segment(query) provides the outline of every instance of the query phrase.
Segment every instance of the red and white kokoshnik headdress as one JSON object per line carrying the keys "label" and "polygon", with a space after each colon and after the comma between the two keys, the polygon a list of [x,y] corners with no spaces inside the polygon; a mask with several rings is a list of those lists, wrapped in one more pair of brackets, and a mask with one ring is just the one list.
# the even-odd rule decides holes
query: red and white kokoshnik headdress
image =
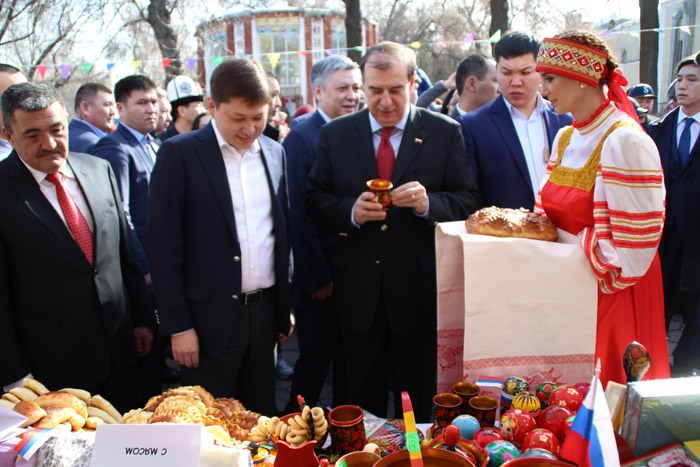
{"label": "red and white kokoshnik headdress", "polygon": [[638,118],[635,109],[622,87],[629,83],[618,67],[610,73],[606,65],[608,54],[600,49],[568,39],[552,38],[546,38],[542,41],[537,59],[536,71],[553,74],[576,80],[592,87],[598,87],[601,78],[608,78],[608,97],[624,112],[638,122]]}

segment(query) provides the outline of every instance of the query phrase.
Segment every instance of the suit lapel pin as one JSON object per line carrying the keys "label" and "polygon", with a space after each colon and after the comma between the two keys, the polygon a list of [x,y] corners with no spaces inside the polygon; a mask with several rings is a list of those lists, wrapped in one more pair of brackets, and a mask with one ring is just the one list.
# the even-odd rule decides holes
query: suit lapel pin
{"label": "suit lapel pin", "polygon": [[415,138],[414,142],[417,144],[422,144],[423,142],[423,140],[419,138]]}

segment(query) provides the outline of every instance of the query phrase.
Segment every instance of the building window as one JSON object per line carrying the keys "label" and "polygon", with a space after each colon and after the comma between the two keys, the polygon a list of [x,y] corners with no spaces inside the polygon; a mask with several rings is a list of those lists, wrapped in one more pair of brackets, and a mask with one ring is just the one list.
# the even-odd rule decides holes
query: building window
{"label": "building window", "polygon": [[331,37],[332,49],[336,50],[338,54],[347,55],[347,37],[345,33],[345,30],[339,27],[333,29]]}
{"label": "building window", "polygon": [[[283,18],[290,22],[282,23],[276,18],[265,23],[265,19],[258,19],[258,35],[260,47],[260,61],[264,68],[270,71],[278,78],[283,96],[295,96],[300,95],[300,56],[296,53],[299,49],[299,35],[297,18]],[[281,53],[274,70],[268,56],[269,53]]]}
{"label": "building window", "polygon": [[683,24],[684,12],[682,8],[677,9],[672,16],[672,26],[677,29],[672,29],[671,40],[671,57],[672,59],[670,65],[671,67],[669,76],[674,77],[677,64],[683,59],[684,40],[686,33],[677,28]]}

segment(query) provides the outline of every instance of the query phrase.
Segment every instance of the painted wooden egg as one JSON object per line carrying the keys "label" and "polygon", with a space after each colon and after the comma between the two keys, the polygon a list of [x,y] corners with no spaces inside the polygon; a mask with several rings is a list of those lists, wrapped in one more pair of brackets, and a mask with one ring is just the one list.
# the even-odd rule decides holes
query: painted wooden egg
{"label": "painted wooden egg", "polygon": [[555,405],[559,405],[567,408],[577,413],[583,402],[583,396],[579,390],[571,386],[565,386],[555,389],[550,395],[550,406]]}
{"label": "painted wooden egg", "polygon": [[508,394],[516,395],[524,391],[529,391],[529,384],[524,378],[516,376],[512,376],[507,378],[505,382],[503,391]]}
{"label": "painted wooden egg", "polygon": [[521,447],[526,435],[531,431],[537,427],[536,423],[532,415],[526,411],[519,409],[511,409],[506,412],[500,421],[500,427],[504,440],[511,442],[517,447]]}
{"label": "painted wooden egg", "polygon": [[517,409],[521,409],[530,413],[533,417],[537,417],[541,411],[541,404],[539,398],[535,395],[525,391],[520,393],[515,396],[512,402],[512,407]]}
{"label": "painted wooden egg", "polygon": [[476,444],[482,448],[486,448],[487,445],[494,441],[503,440],[503,437],[499,429],[491,427],[485,427],[478,430],[473,436],[473,440]]}
{"label": "painted wooden egg", "polygon": [[557,405],[551,405],[551,406],[543,410],[537,420],[538,427],[548,429],[557,437],[559,441],[562,441],[565,435],[566,427],[566,422],[568,418],[574,416],[574,412],[566,407]]}
{"label": "painted wooden egg", "polygon": [[557,387],[556,383],[552,382],[542,382],[537,386],[536,390],[536,394],[541,403],[541,408],[543,409],[549,406],[549,396]]}
{"label": "painted wooden egg", "polygon": [[515,459],[519,458],[519,451],[512,443],[501,440],[496,440],[485,447],[489,452],[490,459],[489,464],[490,467],[499,467],[506,462]]}
{"label": "painted wooden egg", "polygon": [[539,449],[545,450],[557,456],[559,449],[559,442],[556,436],[549,430],[541,428],[537,428],[528,433],[523,442],[522,450]]}

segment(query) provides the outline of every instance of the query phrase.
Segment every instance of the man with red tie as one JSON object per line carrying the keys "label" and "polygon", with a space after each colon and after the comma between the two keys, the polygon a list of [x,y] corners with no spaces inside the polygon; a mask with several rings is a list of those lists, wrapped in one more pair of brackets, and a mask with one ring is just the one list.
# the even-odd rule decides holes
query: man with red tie
{"label": "man with red tie", "polygon": [[[459,125],[445,116],[410,105],[409,98],[415,84],[416,57],[410,49],[392,42],[382,42],[368,49],[361,64],[368,109],[335,119],[322,127],[317,148],[317,158],[310,175],[305,207],[308,215],[339,233],[339,246],[332,260],[335,292],[347,367],[349,401],[381,417],[387,416],[388,390],[393,392],[395,401],[399,401],[401,390],[409,391],[417,420],[429,421],[436,384],[436,287],[434,237],[436,223],[464,219],[480,206],[480,199],[465,151]],[[390,179],[394,186],[391,205],[385,213],[366,187],[366,181],[377,178]],[[397,414],[401,413],[400,404],[396,404]]]}
{"label": "man with red tie", "polygon": [[68,126],[65,106],[54,88],[45,84],[24,83],[11,86],[2,95],[3,132],[14,151],[0,163],[0,218],[4,219],[0,226],[0,354],[5,356],[0,365],[0,385],[7,389],[19,383],[26,375],[33,375],[52,390],[75,387],[102,394],[122,411],[142,405],[143,400],[136,371],[136,357],[149,354],[152,336],[149,326],[155,322],[155,315],[121,204],[113,173],[106,161],[83,154],[68,152]]}

